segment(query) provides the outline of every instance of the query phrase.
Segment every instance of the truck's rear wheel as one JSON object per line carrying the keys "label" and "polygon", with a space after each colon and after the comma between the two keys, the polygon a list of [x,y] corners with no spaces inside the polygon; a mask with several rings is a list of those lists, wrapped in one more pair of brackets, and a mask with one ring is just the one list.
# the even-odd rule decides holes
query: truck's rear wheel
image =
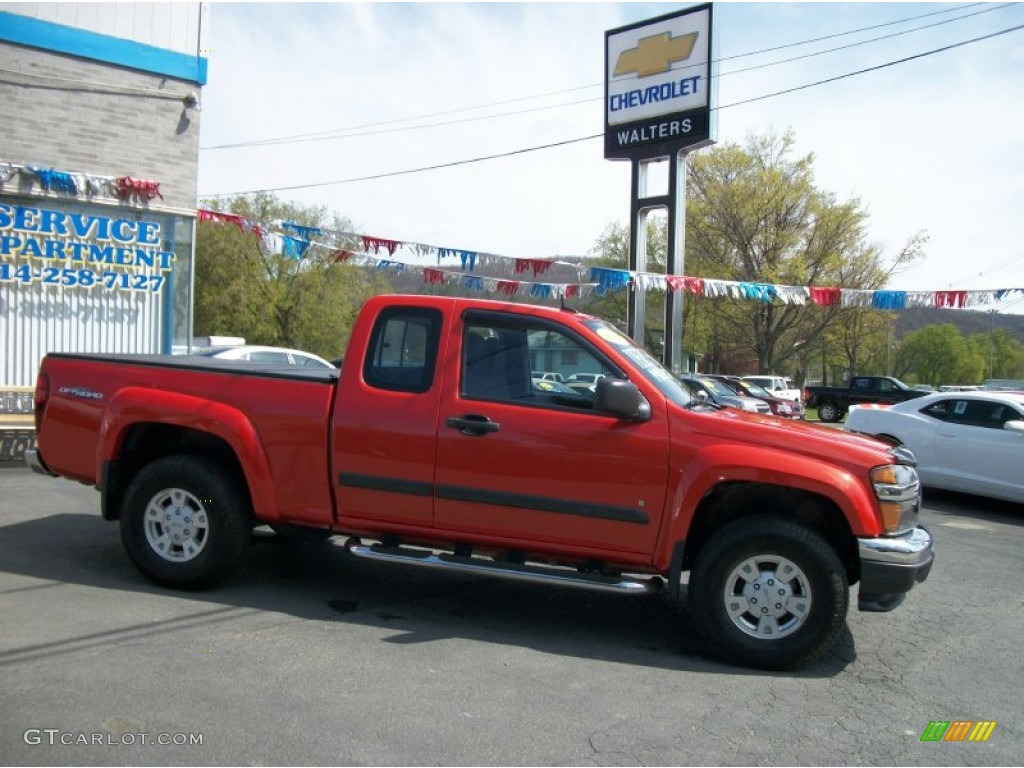
{"label": "truck's rear wheel", "polygon": [[219,465],[195,456],[171,456],[156,461],[141,470],[128,487],[124,499],[120,523],[122,541],[131,560],[143,574],[158,584],[175,588],[196,589],[211,586],[226,576],[239,561],[251,536],[250,506],[244,490],[236,479]]}
{"label": "truck's rear wheel", "polygon": [[698,554],[690,577],[689,601],[692,618],[715,652],[726,660],[748,666],[770,669],[792,668],[807,663],[830,647],[844,624],[848,607],[848,586],[844,568],[830,545],[820,536],[802,525],[777,517],[761,516],[736,520],[713,535]]}
{"label": "truck's rear wheel", "polygon": [[818,408],[818,413],[819,419],[823,422],[832,423],[837,422],[842,418],[842,413],[836,404],[830,401],[825,401],[820,404]]}

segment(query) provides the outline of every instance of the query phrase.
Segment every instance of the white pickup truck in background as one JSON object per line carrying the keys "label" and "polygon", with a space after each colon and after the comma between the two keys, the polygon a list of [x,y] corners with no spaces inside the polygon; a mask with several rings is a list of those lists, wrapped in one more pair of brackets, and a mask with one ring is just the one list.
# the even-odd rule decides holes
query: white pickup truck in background
{"label": "white pickup truck in background", "polygon": [[749,375],[741,377],[743,380],[762,387],[774,396],[784,399],[797,402],[801,402],[802,394],[800,390],[796,388],[792,380],[787,377],[771,375]]}

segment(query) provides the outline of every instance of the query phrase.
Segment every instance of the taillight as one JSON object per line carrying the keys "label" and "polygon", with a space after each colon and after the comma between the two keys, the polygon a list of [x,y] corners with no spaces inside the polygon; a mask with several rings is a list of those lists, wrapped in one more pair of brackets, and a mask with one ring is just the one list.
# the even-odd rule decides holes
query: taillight
{"label": "taillight", "polygon": [[44,409],[45,409],[50,393],[50,379],[48,373],[40,373],[37,380],[34,396],[34,417],[37,434],[40,428]]}
{"label": "taillight", "polygon": [[807,402],[810,398],[808,389],[804,388],[802,392],[802,398],[803,402]]}

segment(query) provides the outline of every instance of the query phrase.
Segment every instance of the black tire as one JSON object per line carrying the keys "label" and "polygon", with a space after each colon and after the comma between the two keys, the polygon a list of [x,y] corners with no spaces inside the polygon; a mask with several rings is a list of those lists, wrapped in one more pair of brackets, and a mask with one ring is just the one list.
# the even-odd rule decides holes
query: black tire
{"label": "black tire", "polygon": [[834,423],[840,421],[842,417],[842,412],[834,402],[830,401],[823,401],[818,407],[818,414],[820,421],[828,423]]}
{"label": "black tire", "polygon": [[248,495],[238,478],[218,464],[198,456],[178,455],[160,459],[143,468],[130,483],[124,498],[120,520],[121,538],[130,560],[146,577],[163,586],[182,589],[200,589],[212,586],[229,574],[240,560],[250,540],[252,527],[251,507]]}
{"label": "black tire", "polygon": [[[698,553],[690,578],[689,607],[693,621],[714,652],[728,662],[763,669],[791,669],[808,663],[831,646],[845,623],[850,593],[844,568],[834,550],[821,536],[796,522],[771,516],[741,518],[715,532]],[[765,606],[763,595],[770,591],[771,600]]]}

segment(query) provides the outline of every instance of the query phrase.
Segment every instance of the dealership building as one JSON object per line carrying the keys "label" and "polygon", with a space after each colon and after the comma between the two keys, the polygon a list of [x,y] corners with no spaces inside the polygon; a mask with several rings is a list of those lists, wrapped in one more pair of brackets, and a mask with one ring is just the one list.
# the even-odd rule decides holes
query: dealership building
{"label": "dealership building", "polygon": [[208,8],[199,3],[0,3],[0,384],[10,411],[11,393],[32,386],[42,357],[49,352],[166,353],[191,338],[192,292],[201,89],[206,80]]}

